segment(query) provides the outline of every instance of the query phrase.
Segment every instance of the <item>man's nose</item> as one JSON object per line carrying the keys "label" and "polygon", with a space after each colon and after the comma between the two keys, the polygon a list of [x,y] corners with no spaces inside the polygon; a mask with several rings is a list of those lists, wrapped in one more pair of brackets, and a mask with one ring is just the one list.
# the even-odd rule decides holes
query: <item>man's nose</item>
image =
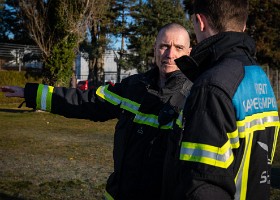
{"label": "man's nose", "polygon": [[174,58],[176,54],[175,48],[174,47],[170,47],[169,49],[168,47],[167,53],[167,57],[170,58]]}

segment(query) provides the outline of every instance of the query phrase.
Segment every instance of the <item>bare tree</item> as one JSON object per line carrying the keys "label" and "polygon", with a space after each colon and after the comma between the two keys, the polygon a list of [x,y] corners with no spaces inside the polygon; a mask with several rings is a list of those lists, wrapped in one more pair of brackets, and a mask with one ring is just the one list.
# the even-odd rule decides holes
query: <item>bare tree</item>
{"label": "bare tree", "polygon": [[[45,57],[49,57],[51,48],[58,39],[56,33],[52,24],[55,23],[53,20],[59,9],[59,15],[65,20],[64,23],[66,28],[65,32],[72,33],[76,34],[81,40],[85,35],[86,29],[89,23],[92,19],[94,15],[95,9],[95,0],[78,0],[74,1],[68,0],[58,0],[60,1],[52,0],[45,1],[41,0],[21,0],[20,3],[21,14],[22,14],[25,24],[28,29],[30,34],[35,41],[43,52]],[[59,8],[55,8],[53,7],[58,4],[60,4]]]}
{"label": "bare tree", "polygon": [[43,53],[44,62],[47,62],[51,57],[54,46],[60,42],[70,40],[76,44],[73,50],[77,49],[78,44],[83,40],[86,34],[86,29],[91,25],[93,20],[99,17],[100,13],[100,7],[107,1],[93,0],[21,0],[19,4],[21,16],[22,16],[23,22],[26,26],[31,36],[37,44]]}

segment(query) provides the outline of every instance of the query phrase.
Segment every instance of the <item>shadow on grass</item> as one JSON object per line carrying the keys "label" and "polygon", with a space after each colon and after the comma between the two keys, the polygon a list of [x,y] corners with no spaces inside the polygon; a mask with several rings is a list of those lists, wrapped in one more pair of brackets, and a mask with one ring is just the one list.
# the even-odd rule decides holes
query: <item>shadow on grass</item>
{"label": "shadow on grass", "polygon": [[0,193],[0,199],[3,200],[24,200],[26,199],[22,198],[12,196],[2,193]]}
{"label": "shadow on grass", "polygon": [[21,113],[32,112],[36,112],[34,110],[30,110],[22,109],[24,110],[18,109],[6,109],[0,108],[0,112],[4,112],[15,113]]}

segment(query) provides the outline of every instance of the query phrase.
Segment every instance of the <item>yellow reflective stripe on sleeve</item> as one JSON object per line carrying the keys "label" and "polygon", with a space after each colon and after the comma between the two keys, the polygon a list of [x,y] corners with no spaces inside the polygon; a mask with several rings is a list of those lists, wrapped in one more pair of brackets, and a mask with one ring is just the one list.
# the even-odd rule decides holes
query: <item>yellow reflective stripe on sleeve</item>
{"label": "yellow reflective stripe on sleeve", "polygon": [[36,105],[36,109],[41,109],[41,100],[42,92],[44,85],[40,84],[39,85],[37,90]]}
{"label": "yellow reflective stripe on sleeve", "polygon": [[[113,104],[114,105],[120,105],[120,109],[121,108],[135,114],[134,122],[136,123],[148,125],[157,128],[159,127],[158,118],[158,116],[153,114],[147,114],[139,112],[140,104],[138,103],[122,97],[108,90],[108,85],[104,86],[101,86],[97,89],[96,94],[103,99]],[[176,118],[176,123],[180,128],[184,127],[182,125],[182,117],[183,113],[181,111],[177,120]],[[172,129],[173,127],[173,121],[172,121],[167,124],[160,127],[160,129]]]}
{"label": "yellow reflective stripe on sleeve", "polygon": [[54,87],[46,85],[40,84],[39,85],[37,90],[36,105],[36,109],[48,111],[50,112],[51,110],[52,96],[54,88]]}
{"label": "yellow reflective stripe on sleeve", "polygon": [[239,138],[238,130],[235,130],[235,131],[231,133],[227,133],[227,135],[230,141],[231,145],[231,147],[232,149],[239,148],[240,145]]}
{"label": "yellow reflective stripe on sleeve", "polygon": [[176,123],[178,126],[178,127],[182,129],[183,127],[183,112],[182,110],[179,114],[178,118],[176,119]]}
{"label": "yellow reflective stripe on sleeve", "polygon": [[121,108],[122,108],[135,114],[137,113],[140,106],[140,104],[132,101],[128,99],[124,98],[123,99],[121,104]]}
{"label": "yellow reflective stripe on sleeve", "polygon": [[135,114],[137,113],[140,106],[140,104],[132,101],[128,99],[122,97],[108,90],[108,86],[110,85],[105,85],[107,86],[101,86],[97,89],[96,94],[103,99],[113,104],[114,105],[120,105],[120,107]]}
{"label": "yellow reflective stripe on sleeve", "polygon": [[114,200],[114,199],[105,189],[104,198],[105,196],[105,200]]}
{"label": "yellow reflective stripe on sleeve", "polygon": [[209,145],[197,143],[186,142],[182,142],[181,150],[180,155],[180,159],[186,161],[198,162],[218,167],[223,168],[228,168],[228,166],[232,163],[234,158],[232,153],[230,141],[228,141],[221,147],[217,147]]}
{"label": "yellow reflective stripe on sleeve", "polygon": [[97,95],[105,100],[106,100],[114,105],[117,105],[121,103],[122,99],[123,98],[119,96],[112,92],[107,89],[109,85],[104,85],[106,86],[102,86],[98,87],[98,88],[96,92]]}
{"label": "yellow reflective stripe on sleeve", "polygon": [[[159,127],[158,118],[158,116],[151,114],[146,114],[139,112],[138,112],[135,117],[133,121],[140,124],[144,124],[157,128]],[[162,129],[171,129],[173,126],[173,121],[172,121],[167,124],[160,127]]]}

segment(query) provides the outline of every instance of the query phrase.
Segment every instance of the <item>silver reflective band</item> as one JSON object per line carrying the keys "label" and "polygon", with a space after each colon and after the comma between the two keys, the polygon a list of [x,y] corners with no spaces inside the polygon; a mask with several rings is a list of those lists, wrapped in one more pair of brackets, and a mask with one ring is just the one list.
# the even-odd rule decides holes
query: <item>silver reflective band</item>
{"label": "silver reflective band", "polygon": [[257,125],[261,125],[269,122],[275,122],[279,121],[279,117],[277,116],[268,116],[263,118],[257,119],[255,119],[249,122],[246,122],[245,125],[241,126],[238,127],[238,132],[245,132],[245,130],[253,127]]}
{"label": "silver reflective band", "polygon": [[123,99],[122,104],[121,102],[121,107],[132,112],[132,113],[136,114],[140,106],[141,105],[135,105],[130,102],[126,101],[126,99]]}
{"label": "silver reflective band", "polygon": [[232,150],[230,149],[227,150],[224,154],[220,154],[204,150],[200,149],[187,148],[183,147],[181,149],[181,154],[192,155],[190,156],[205,157],[209,158],[223,162],[225,162],[229,159],[232,154]]}
{"label": "silver reflective band", "polygon": [[48,87],[47,85],[44,85],[42,90],[41,101],[41,108],[42,110],[46,110],[47,105],[47,101]]}

